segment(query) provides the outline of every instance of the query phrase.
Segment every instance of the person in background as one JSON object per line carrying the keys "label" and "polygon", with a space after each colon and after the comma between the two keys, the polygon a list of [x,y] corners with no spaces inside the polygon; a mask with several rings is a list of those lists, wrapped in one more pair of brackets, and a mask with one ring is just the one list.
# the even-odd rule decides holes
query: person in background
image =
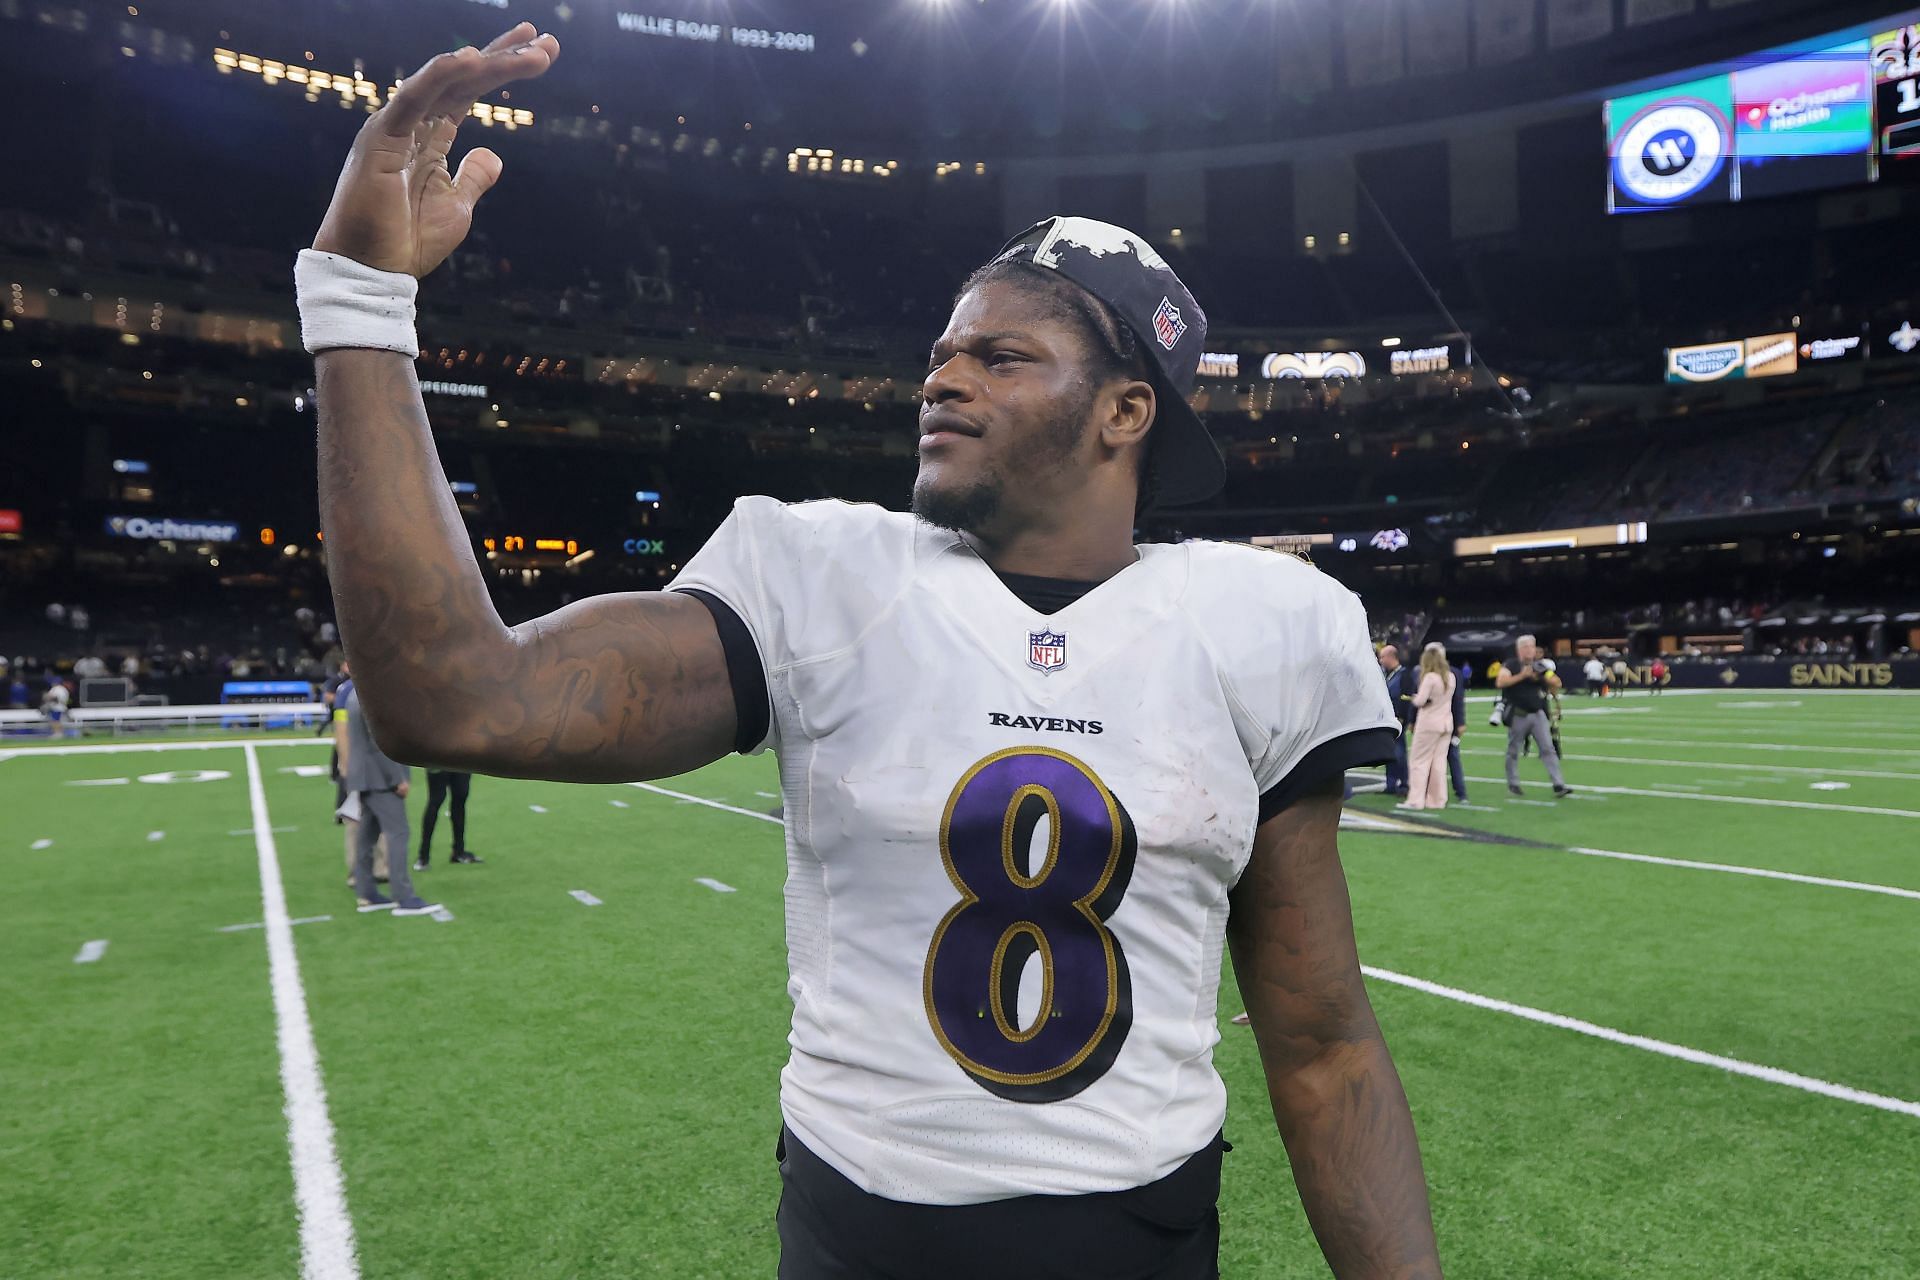
{"label": "person in background", "polygon": [[41,710],[49,724],[49,736],[55,737],[66,736],[68,732],[66,721],[68,716],[71,693],[64,680],[57,676],[49,676],[41,702]]}
{"label": "person in background", "polygon": [[1547,713],[1549,724],[1549,733],[1555,753],[1564,759],[1560,727],[1563,714],[1563,701],[1564,683],[1558,675],[1555,661],[1544,657],[1541,661],[1546,671],[1544,679],[1547,693]]}
{"label": "person in background", "polygon": [[466,848],[465,837],[466,804],[472,776],[469,772],[429,770],[429,803],[423,815],[420,845],[414,869],[425,870],[429,868],[430,846],[441,805],[451,797],[451,818],[453,849],[449,862],[457,864],[479,864],[485,861]]}
{"label": "person in background", "polygon": [[1651,694],[1659,695],[1670,679],[1670,670],[1662,657],[1656,657],[1652,663],[1649,671]]}
{"label": "person in background", "polygon": [[1385,794],[1406,798],[1409,780],[1405,727],[1409,715],[1412,692],[1409,682],[1409,674],[1401,663],[1397,646],[1388,643],[1378,652],[1378,661],[1385,675],[1389,699],[1401,726],[1401,736],[1396,744],[1395,759],[1386,766]]}
{"label": "person in background", "polygon": [[1443,645],[1431,641],[1422,651],[1417,690],[1409,701],[1416,714],[1410,758],[1410,780],[1407,800],[1397,807],[1416,810],[1445,809],[1447,800],[1443,765],[1452,736],[1454,698],[1459,679],[1450,668]]}
{"label": "person in background", "polygon": [[1589,656],[1584,666],[1583,670],[1588,696],[1599,697],[1603,695],[1606,681],[1606,668],[1597,655]]}
{"label": "person in background", "polygon": [[1515,796],[1524,795],[1517,774],[1522,745],[1530,738],[1537,747],[1552,782],[1556,798],[1572,794],[1572,789],[1566,784],[1552,740],[1547,708],[1548,687],[1545,678],[1552,672],[1531,635],[1522,635],[1516,642],[1515,662],[1505,666],[1496,680],[1510,707],[1506,759],[1506,777],[1510,793]]}
{"label": "person in background", "polygon": [[[350,681],[336,694],[339,700],[341,768],[346,777],[350,800],[358,799],[360,815],[356,831],[353,877],[359,910],[364,913],[391,908],[397,916],[427,915],[438,909],[438,904],[428,903],[416,894],[407,873],[404,850],[409,846],[405,800],[410,788],[410,770],[384,754],[373,738]],[[384,834],[390,849],[401,849],[401,856],[388,858],[393,897],[384,896],[375,885],[373,859],[375,843]]]}
{"label": "person in background", "polygon": [[1471,665],[1464,662],[1455,673],[1456,681],[1452,696],[1452,711],[1453,723],[1447,755],[1449,772],[1455,800],[1464,803],[1468,798],[1461,749],[1462,737],[1466,723],[1466,691],[1471,681]]}
{"label": "person in background", "polygon": [[1624,696],[1629,678],[1629,666],[1623,654],[1615,657],[1611,666],[1612,686],[1617,696]]}
{"label": "person in background", "polygon": [[[322,695],[331,709],[331,729],[334,741],[330,762],[330,771],[336,790],[334,822],[344,827],[344,851],[349,886],[353,887],[358,839],[359,816],[346,817],[348,793],[345,765],[348,751],[345,698],[353,686],[344,663],[338,677],[328,682],[334,686]],[[390,842],[383,832],[377,844],[374,861],[374,878],[377,884],[389,884]]]}

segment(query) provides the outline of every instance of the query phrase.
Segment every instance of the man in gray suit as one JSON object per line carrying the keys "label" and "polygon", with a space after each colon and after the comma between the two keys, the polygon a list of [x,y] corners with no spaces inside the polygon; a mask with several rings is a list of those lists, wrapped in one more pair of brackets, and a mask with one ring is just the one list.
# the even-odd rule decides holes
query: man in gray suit
{"label": "man in gray suit", "polygon": [[[345,730],[340,743],[340,768],[348,794],[360,801],[353,877],[361,913],[391,908],[397,916],[425,915],[439,909],[439,904],[428,903],[416,894],[408,875],[404,851],[410,847],[405,799],[410,787],[408,768],[392,760],[375,744],[355,691],[350,682],[341,688],[345,700],[337,700],[336,711],[344,711]],[[384,833],[389,849],[403,851],[389,860],[391,899],[380,893],[374,880],[373,863],[375,844]]]}

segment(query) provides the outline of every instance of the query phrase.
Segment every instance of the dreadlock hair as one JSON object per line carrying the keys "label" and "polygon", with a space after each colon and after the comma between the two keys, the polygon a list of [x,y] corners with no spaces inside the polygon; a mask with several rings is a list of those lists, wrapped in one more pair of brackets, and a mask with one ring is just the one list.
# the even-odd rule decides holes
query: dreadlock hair
{"label": "dreadlock hair", "polygon": [[[1145,381],[1154,387],[1157,398],[1170,394],[1134,332],[1100,299],[1058,272],[1039,267],[1024,259],[992,262],[974,271],[956,293],[955,302],[982,285],[1003,282],[1045,302],[1054,316],[1076,324],[1092,357],[1088,372],[1096,382],[1118,378]],[[1158,439],[1150,433],[1146,451],[1141,460],[1135,515],[1136,520],[1149,512],[1155,501],[1153,454]]]}

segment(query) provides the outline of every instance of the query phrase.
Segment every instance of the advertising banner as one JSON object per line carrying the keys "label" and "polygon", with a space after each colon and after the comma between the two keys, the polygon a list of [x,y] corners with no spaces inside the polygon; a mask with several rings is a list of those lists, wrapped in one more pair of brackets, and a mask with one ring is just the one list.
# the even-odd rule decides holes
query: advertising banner
{"label": "advertising banner", "polygon": [[1668,349],[1666,380],[1670,383],[1708,383],[1735,379],[1783,376],[1797,372],[1799,365],[1799,342],[1797,334],[1785,333]]}
{"label": "advertising banner", "polygon": [[1843,336],[1821,337],[1802,337],[1799,347],[1799,358],[1802,364],[1816,364],[1840,362],[1853,362],[1864,360],[1868,354],[1869,344],[1861,333]]}
{"label": "advertising banner", "polygon": [[[1920,152],[1920,30],[1911,10],[1905,15],[1683,71],[1671,85],[1652,81],[1626,87],[1603,108],[1610,161],[1609,213],[1631,213],[1872,183],[1880,175],[1880,158]],[[1691,12],[1692,0],[1675,0],[1680,9]]]}
{"label": "advertising banner", "polygon": [[105,520],[105,531],[112,536],[153,541],[169,540],[202,543],[232,543],[240,540],[240,530],[238,524],[222,521],[183,520],[161,517],[129,516],[111,516]]}
{"label": "advertising banner", "polygon": [[[1828,689],[1920,689],[1920,658],[1844,662],[1755,658],[1738,658],[1721,660],[1668,660],[1669,687],[1680,688],[1824,690]],[[1625,687],[1629,691],[1652,686],[1650,663],[1640,662],[1630,665]]]}

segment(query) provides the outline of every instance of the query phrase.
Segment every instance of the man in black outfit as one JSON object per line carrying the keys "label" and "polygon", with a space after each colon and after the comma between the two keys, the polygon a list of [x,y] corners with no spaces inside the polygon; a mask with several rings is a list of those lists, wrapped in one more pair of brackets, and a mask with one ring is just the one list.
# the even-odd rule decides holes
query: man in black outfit
{"label": "man in black outfit", "polygon": [[470,788],[471,772],[428,771],[429,800],[422,819],[421,842],[414,870],[428,869],[431,839],[442,804],[451,796],[451,818],[453,841],[452,863],[478,864],[484,861],[468,850],[465,841],[466,803]]}

